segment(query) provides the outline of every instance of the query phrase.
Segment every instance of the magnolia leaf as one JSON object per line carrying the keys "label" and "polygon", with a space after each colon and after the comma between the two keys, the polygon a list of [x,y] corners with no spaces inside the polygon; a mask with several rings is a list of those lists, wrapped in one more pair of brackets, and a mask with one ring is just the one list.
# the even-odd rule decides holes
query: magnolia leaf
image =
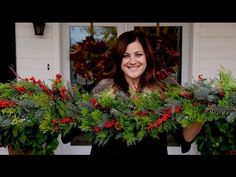
{"label": "magnolia leaf", "polygon": [[19,136],[19,140],[21,143],[25,143],[25,142],[27,138],[28,137],[24,134],[21,134],[20,138]]}
{"label": "magnolia leaf", "polygon": [[14,127],[12,131],[13,136],[16,137],[18,136],[18,128],[16,127]]}

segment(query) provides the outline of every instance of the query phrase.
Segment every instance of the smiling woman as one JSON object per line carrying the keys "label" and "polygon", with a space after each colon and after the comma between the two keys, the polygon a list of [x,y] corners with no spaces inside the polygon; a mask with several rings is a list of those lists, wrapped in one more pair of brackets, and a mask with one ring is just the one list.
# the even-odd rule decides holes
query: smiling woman
{"label": "smiling woman", "polygon": [[125,74],[125,77],[127,81],[131,87],[132,91],[133,89],[135,92],[138,87],[139,79],[141,75],[142,75],[146,68],[147,67],[146,56],[142,46],[138,40],[137,40],[128,45],[128,46],[123,56],[121,67]]}
{"label": "smiling woman", "polygon": [[[115,71],[110,79],[102,80],[93,90],[95,95],[102,94],[101,90],[107,90],[114,95],[120,95],[121,93],[135,100],[139,100],[136,94],[142,93],[147,94],[153,91],[157,91],[159,96],[154,101],[155,103],[160,102],[165,98],[163,88],[159,81],[156,78],[156,62],[152,52],[152,48],[149,41],[144,32],[137,30],[125,32],[119,36],[112,52],[112,55],[114,62]],[[161,132],[156,138],[152,138],[152,134],[148,134],[139,142],[134,145],[128,146],[123,142],[115,139],[110,141],[102,147],[96,144],[92,145],[91,155],[96,156],[117,156],[129,155],[127,156],[162,157],[167,155],[167,141],[166,132]],[[191,142],[187,142],[183,137],[188,137],[188,140],[195,137],[201,127],[190,134],[188,130],[184,131],[181,129],[175,133],[175,135],[183,147],[182,152],[187,152],[191,146]],[[163,120],[167,120],[170,113],[166,113],[162,121],[162,119],[155,123],[149,125],[150,130],[151,129],[161,124]],[[132,128],[132,124],[127,134],[123,135],[127,138],[133,134],[137,133],[135,128]],[[129,127],[123,121],[125,128]],[[100,131],[99,127],[97,127],[96,131]],[[138,110],[142,113],[139,113],[143,115],[142,110]],[[132,117],[128,118],[132,122]],[[138,135],[142,137],[142,132]],[[192,135],[190,137],[185,135]]]}

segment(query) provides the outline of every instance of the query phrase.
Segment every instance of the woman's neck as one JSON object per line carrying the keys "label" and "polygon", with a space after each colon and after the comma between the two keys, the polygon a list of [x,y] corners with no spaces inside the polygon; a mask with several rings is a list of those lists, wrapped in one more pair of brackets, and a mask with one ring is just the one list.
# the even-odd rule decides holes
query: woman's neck
{"label": "woman's neck", "polygon": [[133,92],[137,92],[139,87],[139,79],[127,79],[128,84],[129,88],[130,91]]}

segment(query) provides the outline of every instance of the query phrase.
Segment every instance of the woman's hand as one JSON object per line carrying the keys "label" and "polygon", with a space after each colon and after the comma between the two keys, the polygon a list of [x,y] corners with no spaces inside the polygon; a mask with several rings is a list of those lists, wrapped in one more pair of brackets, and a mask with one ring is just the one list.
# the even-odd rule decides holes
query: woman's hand
{"label": "woman's hand", "polygon": [[198,135],[201,130],[202,126],[203,126],[203,122],[193,122],[192,124],[184,128],[183,129],[183,134],[185,141],[190,142]]}

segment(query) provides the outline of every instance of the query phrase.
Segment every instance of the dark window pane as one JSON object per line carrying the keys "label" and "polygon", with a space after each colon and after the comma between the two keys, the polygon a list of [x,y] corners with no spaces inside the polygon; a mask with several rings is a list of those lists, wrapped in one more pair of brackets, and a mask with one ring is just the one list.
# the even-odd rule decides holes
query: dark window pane
{"label": "dark window pane", "polygon": [[109,50],[113,45],[117,37],[117,31],[116,27],[109,27],[87,26],[71,26],[69,30],[70,32],[70,75],[72,83],[77,83],[84,86],[84,87],[89,89],[100,80],[103,79],[103,75],[104,71],[108,70],[109,64],[109,57],[108,59]]}
{"label": "dark window pane", "polygon": [[165,79],[167,76],[163,70],[167,71],[178,83],[181,83],[181,69],[182,43],[182,27],[163,27],[158,26],[154,27],[135,27],[135,29],[138,29],[143,31],[146,33],[150,40],[154,51],[154,54],[157,60],[157,67],[158,71],[157,75],[160,80]]}

